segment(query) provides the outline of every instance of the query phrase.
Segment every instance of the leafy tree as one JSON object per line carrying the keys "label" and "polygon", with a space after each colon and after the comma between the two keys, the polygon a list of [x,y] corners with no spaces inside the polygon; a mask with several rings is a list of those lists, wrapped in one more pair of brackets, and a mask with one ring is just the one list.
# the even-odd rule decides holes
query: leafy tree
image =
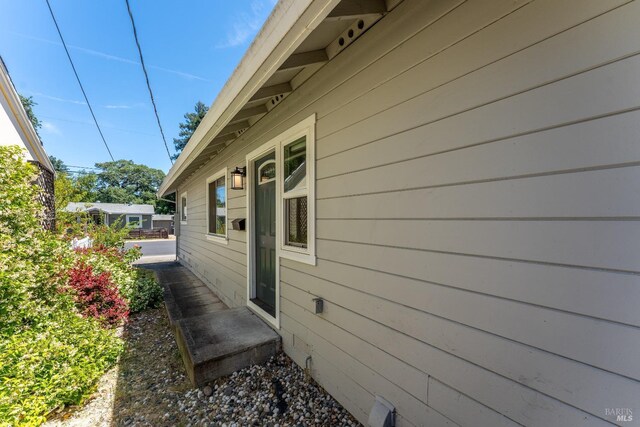
{"label": "leafy tree", "polygon": [[[113,162],[97,163],[96,167],[102,170],[95,174],[96,181],[95,184],[95,198],[101,202],[120,203],[137,203],[157,205],[156,192],[165,176],[164,172],[158,169],[154,169],[144,165],[137,164],[129,160],[120,160]],[[87,181],[91,179],[92,174],[86,174],[81,178]],[[163,207],[164,212],[168,211]]]}
{"label": "leafy tree", "polygon": [[77,190],[78,191],[83,193],[83,199],[80,201],[90,202],[94,202],[98,200],[97,189],[96,189],[98,178],[96,173],[92,172],[86,173],[81,173],[76,176],[73,180],[74,185]]}
{"label": "leafy tree", "polygon": [[162,199],[158,199],[156,205],[156,213],[163,214],[174,214],[176,210],[175,197],[177,193],[172,193]]}
{"label": "leafy tree", "polygon": [[54,156],[49,156],[49,158],[53,166],[55,171],[61,173],[68,173],[69,170],[67,165],[60,159],[59,159]]}
{"label": "leafy tree", "polygon": [[179,124],[180,131],[179,134],[179,138],[173,138],[176,154],[171,157],[175,160],[179,156],[200,123],[208,111],[208,107],[199,100],[195,105],[194,112],[189,112],[184,115],[185,122]]}
{"label": "leafy tree", "polygon": [[155,194],[165,175],[161,170],[151,168],[145,165],[137,164],[129,160],[120,160],[112,162],[97,163],[98,172],[83,172],[73,176],[67,172],[67,168],[61,160],[52,157],[52,161],[59,172],[56,176],[55,183],[55,203],[58,213],[71,202],[94,202],[117,203],[150,204],[154,206],[157,213],[172,214],[175,210],[175,203],[157,199]]}
{"label": "leafy tree", "polygon": [[66,207],[69,202],[86,201],[86,193],[78,188],[74,180],[64,173],[58,173],[55,178],[54,185],[55,208],[57,212]]}
{"label": "leafy tree", "polygon": [[20,95],[19,96],[24,109],[34,128],[39,138],[39,129],[43,126],[39,120],[34,113],[33,108],[37,104],[31,96],[27,97]]}

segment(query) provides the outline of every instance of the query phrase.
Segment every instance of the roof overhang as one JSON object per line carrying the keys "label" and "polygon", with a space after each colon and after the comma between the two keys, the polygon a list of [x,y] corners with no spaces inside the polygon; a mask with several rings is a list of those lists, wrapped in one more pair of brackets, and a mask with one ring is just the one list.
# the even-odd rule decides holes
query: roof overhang
{"label": "roof overhang", "polygon": [[402,0],[280,0],[249,48],[165,178],[157,193],[159,197],[176,191],[178,186],[265,115],[284,98],[369,28],[389,10],[397,5]]}
{"label": "roof overhang", "polygon": [[11,117],[12,121],[32,159],[36,161],[46,169],[55,174],[54,168],[47,154],[37,133],[28,117],[6,67],[0,57],[0,96],[2,96],[11,113]]}

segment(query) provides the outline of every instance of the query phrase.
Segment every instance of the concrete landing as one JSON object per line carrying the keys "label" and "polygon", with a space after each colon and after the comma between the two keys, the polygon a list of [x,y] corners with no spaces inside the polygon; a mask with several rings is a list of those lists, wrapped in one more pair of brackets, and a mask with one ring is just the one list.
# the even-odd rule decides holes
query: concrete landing
{"label": "concrete landing", "polygon": [[194,385],[199,386],[253,364],[265,362],[273,355],[280,351],[280,336],[263,321],[246,307],[230,309],[198,278],[186,268],[176,262],[144,266],[155,271],[158,280],[164,288],[165,305],[171,325],[189,377]]}
{"label": "concrete landing", "polygon": [[201,386],[211,381],[251,365],[265,362],[280,350],[280,336],[246,307],[240,307],[184,319],[177,322],[176,339],[180,348],[190,379],[194,385]]}

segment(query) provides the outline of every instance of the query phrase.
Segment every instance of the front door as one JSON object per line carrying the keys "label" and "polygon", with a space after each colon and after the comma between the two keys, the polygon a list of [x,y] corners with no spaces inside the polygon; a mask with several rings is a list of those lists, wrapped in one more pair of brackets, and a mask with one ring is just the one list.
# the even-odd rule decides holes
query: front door
{"label": "front door", "polygon": [[276,210],[275,151],[258,159],[254,163],[254,181],[255,206],[253,222],[255,226],[255,297],[254,303],[275,318],[276,296]]}

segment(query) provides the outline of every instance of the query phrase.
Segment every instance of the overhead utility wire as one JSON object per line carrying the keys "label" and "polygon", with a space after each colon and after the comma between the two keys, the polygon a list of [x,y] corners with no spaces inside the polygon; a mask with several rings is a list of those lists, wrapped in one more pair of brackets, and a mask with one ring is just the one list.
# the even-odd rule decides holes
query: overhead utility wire
{"label": "overhead utility wire", "polygon": [[60,29],[50,4],[49,0],[45,0],[58,33],[67,56],[70,62],[72,68],[81,90],[88,107],[90,111],[98,131],[107,150],[113,162],[115,160],[110,149],[102,132],[90,103],[73,62],[66,44],[63,37]]}
{"label": "overhead utility wire", "polygon": [[80,166],[68,165],[64,165],[67,166],[69,168],[84,169],[88,169],[97,170],[100,168],[92,167]]}
{"label": "overhead utility wire", "polygon": [[139,41],[133,15],[130,7],[129,0],[125,0],[127,8],[128,13],[131,21],[135,42],[139,53],[140,61],[145,78],[147,87],[149,92],[155,115],[166,150],[170,160],[173,165],[173,160],[167,144],[166,140],[159,117],[156,105],[150,84],[150,83]]}

